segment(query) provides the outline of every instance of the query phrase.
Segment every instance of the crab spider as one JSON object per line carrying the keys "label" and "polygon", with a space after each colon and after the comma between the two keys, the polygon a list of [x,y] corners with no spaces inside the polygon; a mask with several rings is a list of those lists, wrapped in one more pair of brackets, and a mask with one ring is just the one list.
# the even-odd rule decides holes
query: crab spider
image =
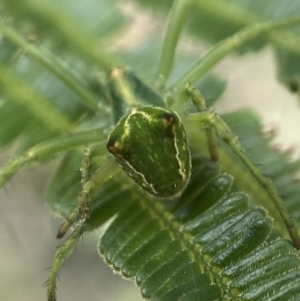
{"label": "crab spider", "polygon": [[[131,71],[117,68],[111,72],[110,78],[112,82],[111,91],[113,100],[120,105],[120,101],[125,101],[124,111],[112,112],[117,123],[108,136],[107,141],[107,149],[112,155],[116,162],[109,157],[94,174],[90,175],[90,164],[93,151],[88,148],[82,164],[82,190],[78,198],[78,205],[60,227],[57,237],[62,238],[69,228],[73,225],[73,232],[67,240],[56,253],[48,283],[48,301],[55,301],[55,294],[56,280],[60,267],[76,246],[78,240],[85,230],[85,226],[90,216],[90,209],[93,203],[93,196],[100,190],[102,185],[122,169],[140,188],[156,198],[172,199],[180,197],[189,182],[192,168],[191,161],[191,154],[184,125],[179,114],[165,107],[163,99],[147,86],[142,83]],[[218,114],[208,111],[205,101],[201,93],[190,84],[186,84],[181,96],[177,101],[191,99],[198,112],[182,117],[185,121],[191,123],[196,128],[206,128],[207,143],[210,156],[213,161],[218,160],[217,140],[218,136],[226,143],[248,168],[273,201],[282,218],[289,232],[294,245],[298,250],[300,246],[300,240],[294,223],[284,206],[273,183],[268,179],[252,161],[247,153],[240,144],[238,138]],[[155,98],[156,105],[146,104],[139,101],[137,88],[142,85],[147,94]]]}

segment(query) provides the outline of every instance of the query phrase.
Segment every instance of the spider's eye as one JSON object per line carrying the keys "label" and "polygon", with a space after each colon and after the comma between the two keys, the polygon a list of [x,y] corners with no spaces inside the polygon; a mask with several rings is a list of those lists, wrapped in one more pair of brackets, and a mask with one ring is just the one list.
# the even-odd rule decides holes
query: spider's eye
{"label": "spider's eye", "polygon": [[116,158],[124,161],[128,160],[129,156],[129,155],[126,151],[126,150],[123,146],[120,140],[114,139],[115,138],[110,138],[107,144],[107,148],[110,153]]}
{"label": "spider's eye", "polygon": [[120,149],[120,144],[116,139],[112,138],[111,137],[107,143],[107,148],[110,153],[114,154],[118,153],[118,152]]}
{"label": "spider's eye", "polygon": [[170,125],[174,124],[175,122],[175,116],[173,114],[169,113],[165,113],[163,117],[162,118],[163,123],[167,125],[167,126]]}

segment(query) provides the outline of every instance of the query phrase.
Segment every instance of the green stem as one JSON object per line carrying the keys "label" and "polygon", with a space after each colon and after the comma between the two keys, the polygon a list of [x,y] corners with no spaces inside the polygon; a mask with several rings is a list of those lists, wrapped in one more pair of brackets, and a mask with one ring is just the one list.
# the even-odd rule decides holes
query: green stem
{"label": "green stem", "polygon": [[47,141],[39,143],[31,148],[22,155],[10,161],[3,166],[0,170],[0,188],[21,168],[29,164],[29,163],[38,162],[44,160],[64,151],[91,143],[96,143],[102,140],[106,139],[101,131],[97,130],[93,130],[91,131],[81,132],[73,134],[66,135],[58,138],[51,139]]}
{"label": "green stem", "polygon": [[68,68],[56,57],[50,52],[45,49],[39,48],[34,45],[29,43],[11,27],[0,25],[0,30],[3,35],[9,40],[16,45],[22,48],[26,53],[30,55],[38,61],[65,83],[66,85],[78,95],[80,99],[86,106],[95,111],[99,107],[98,100],[83,84],[78,78],[71,73],[69,68]]}
{"label": "green stem", "polygon": [[[191,2],[190,0],[176,0],[173,4],[168,19],[164,37],[163,41],[163,45],[159,65],[157,78],[160,79],[162,78],[163,83],[167,80],[170,74],[173,67],[174,60],[176,48],[180,35],[183,29],[188,10],[190,6]],[[156,84],[159,85],[159,83]]]}
{"label": "green stem", "polygon": [[[248,26],[253,23],[261,21],[258,14],[242,8],[241,6],[221,0],[211,0],[209,1],[196,1],[193,3],[199,11],[204,14],[213,16],[214,19],[222,20],[222,23],[229,24],[235,27],[243,27]],[[267,39],[279,47],[288,51],[300,54],[300,41],[299,37],[295,33],[289,32],[283,32],[278,31],[274,32],[267,32]]]}
{"label": "green stem", "polygon": [[213,47],[209,52],[196,62],[194,66],[175,83],[168,89],[177,89],[177,91],[181,91],[187,82],[194,83],[198,80],[208,71],[212,69],[219,61],[242,45],[244,43],[254,38],[259,35],[263,34],[269,31],[283,28],[290,27],[300,24],[300,17],[298,16],[296,17],[283,19],[278,21],[273,21],[261,23],[257,23],[253,24],[238,32],[232,36],[220,42]]}

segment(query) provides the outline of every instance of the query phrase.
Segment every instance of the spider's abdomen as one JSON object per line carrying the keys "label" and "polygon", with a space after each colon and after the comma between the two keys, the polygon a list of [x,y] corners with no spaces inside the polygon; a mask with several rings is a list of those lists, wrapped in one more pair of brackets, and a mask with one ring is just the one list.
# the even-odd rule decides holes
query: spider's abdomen
{"label": "spider's abdomen", "polygon": [[191,157],[186,135],[183,125],[179,117],[175,112],[159,107],[146,106],[142,108],[133,110],[127,115],[122,118],[110,134],[108,138],[107,148],[113,155],[118,163],[129,176],[148,193],[157,197],[172,198],[180,195],[188,184],[191,172]]}

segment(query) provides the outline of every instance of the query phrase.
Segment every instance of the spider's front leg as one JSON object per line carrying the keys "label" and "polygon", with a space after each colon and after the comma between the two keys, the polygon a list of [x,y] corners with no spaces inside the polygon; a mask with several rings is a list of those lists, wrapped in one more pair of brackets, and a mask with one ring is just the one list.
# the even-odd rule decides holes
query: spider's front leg
{"label": "spider's front leg", "polygon": [[74,229],[70,236],[58,250],[55,255],[48,281],[48,301],[56,301],[56,280],[60,269],[64,262],[74,250],[80,237],[84,233],[86,222],[90,216],[90,210],[94,197],[101,188],[104,183],[111,178],[114,174],[120,170],[116,163],[112,160],[108,160],[98,169],[91,175],[92,164],[91,164],[94,153],[92,149],[86,148],[80,171],[81,171],[81,179],[82,189],[78,198],[78,203],[76,207],[66,219],[59,229],[57,236],[59,238],[63,237],[71,226],[75,224]]}
{"label": "spider's front leg", "polygon": [[210,112],[207,110],[205,101],[200,92],[188,83],[185,88],[185,91],[198,109],[199,113],[192,114],[188,116],[189,120],[193,121],[207,129],[209,149],[212,159],[217,159],[217,150],[216,133],[220,136],[225,143],[227,143],[234,152],[242,161],[247,167],[256,179],[260,185],[267,193],[273,202],[281,217],[289,233],[295,248],[300,249],[300,239],[295,225],[282,200],[279,196],[278,192],[272,181],[263,174],[261,170],[257,167],[243,147],[240,145],[238,137],[234,134],[230,128],[222,118],[218,114]]}
{"label": "spider's front leg", "polygon": [[47,290],[48,301],[56,301],[56,282],[60,269],[64,262],[69,256],[72,253],[76,246],[79,239],[83,233],[84,231],[84,224],[83,222],[79,222],[70,236],[64,243],[64,244],[60,246],[55,255],[51,269],[51,270],[47,284],[48,289]]}
{"label": "spider's front leg", "polygon": [[[82,192],[78,199],[78,205],[76,208],[64,222],[59,229],[57,236],[57,238],[63,237],[69,228],[81,217],[75,228],[70,236],[64,244],[60,246],[56,253],[51,270],[48,281],[48,289],[47,293],[48,297],[48,301],[56,301],[56,280],[61,267],[63,263],[69,256],[75,248],[79,239],[84,231],[84,223],[86,219],[89,215],[89,208],[87,205],[83,206],[84,202],[82,198]],[[87,183],[90,176],[91,166],[91,160],[92,152],[90,148],[86,146],[85,153],[80,170],[81,174],[81,182],[82,188]],[[85,217],[82,215],[85,214]]]}
{"label": "spider's front leg", "polygon": [[97,150],[98,149],[93,150],[89,148],[86,148],[85,153],[80,170],[81,174],[81,179],[82,189],[78,197],[78,203],[76,207],[65,220],[59,229],[57,234],[57,238],[62,238],[73,224],[80,219],[83,220],[88,220],[90,213],[90,206],[93,200],[93,196],[97,193],[104,183],[109,180],[112,176],[120,170],[116,163],[112,160],[108,159],[91,175],[92,158]]}
{"label": "spider's front leg", "polygon": [[65,220],[60,227],[57,234],[57,238],[62,238],[73,224],[79,219],[79,217],[86,219],[89,217],[89,206],[87,205],[85,200],[86,198],[84,191],[84,186],[88,181],[90,177],[90,175],[92,164],[91,165],[92,157],[93,153],[90,147],[86,147],[84,151],[84,156],[82,162],[81,169],[80,167],[81,176],[81,180],[82,190],[79,195],[78,200],[78,205]]}

